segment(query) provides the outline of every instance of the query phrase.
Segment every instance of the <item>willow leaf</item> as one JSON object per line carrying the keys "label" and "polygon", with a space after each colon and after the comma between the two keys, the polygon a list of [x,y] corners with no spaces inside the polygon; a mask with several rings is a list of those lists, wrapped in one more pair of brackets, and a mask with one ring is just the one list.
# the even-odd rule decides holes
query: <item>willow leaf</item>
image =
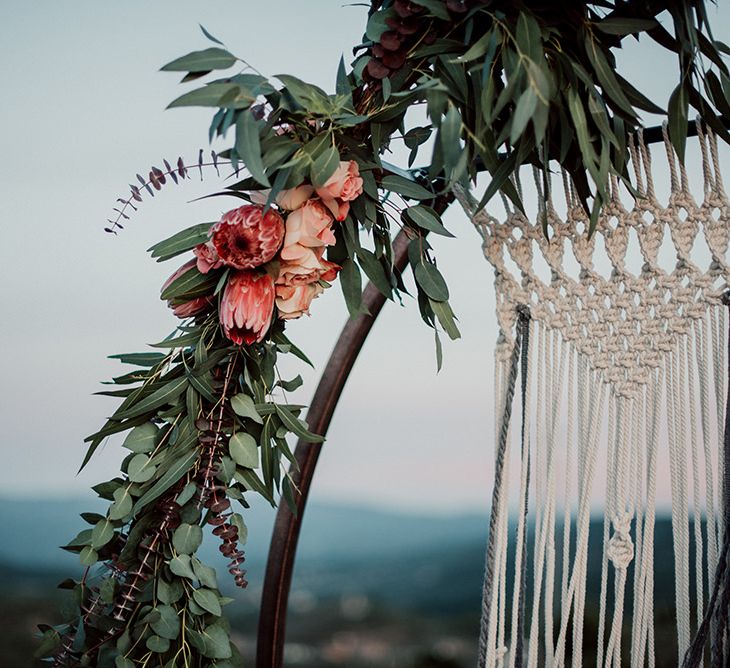
{"label": "willow leaf", "polygon": [[140,510],[153,501],[157,499],[181,479],[191,468],[197,459],[199,454],[198,450],[193,448],[186,451],[178,457],[176,461],[166,468],[165,472],[154,484],[150,489],[138,499],[134,505],[134,514],[136,515]]}
{"label": "willow leaf", "polygon": [[192,249],[199,244],[207,241],[209,229],[213,223],[202,223],[190,227],[177,233],[166,239],[150,247],[148,250],[153,258],[156,258],[158,262],[164,261]]}
{"label": "willow leaf", "polygon": [[255,180],[265,187],[270,187],[270,183],[266,175],[262,158],[259,130],[259,123],[250,111],[241,112],[236,122],[236,138],[235,147],[238,154]]}
{"label": "willow leaf", "polygon": [[305,423],[291,413],[289,407],[275,404],[276,412],[284,425],[293,433],[303,440],[312,443],[320,443],[325,440],[323,436],[314,433],[309,430]]}
{"label": "willow leaf", "polygon": [[137,417],[143,415],[172,402],[185,391],[188,381],[186,377],[181,377],[171,381],[153,393],[116,416],[119,419],[123,420]]}
{"label": "willow leaf", "polygon": [[161,68],[161,71],[196,72],[208,72],[218,69],[228,69],[236,62],[237,58],[232,54],[224,49],[216,47],[212,47],[204,50],[189,53],[168,63]]}

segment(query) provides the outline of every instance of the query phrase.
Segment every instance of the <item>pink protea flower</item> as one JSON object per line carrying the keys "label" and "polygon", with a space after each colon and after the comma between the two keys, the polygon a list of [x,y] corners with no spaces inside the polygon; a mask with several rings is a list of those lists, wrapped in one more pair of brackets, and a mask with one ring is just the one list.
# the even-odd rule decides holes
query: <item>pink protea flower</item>
{"label": "pink protea flower", "polygon": [[[188,301],[168,300],[167,303],[176,317],[185,318],[198,314],[210,306],[211,302],[209,297],[199,297]],[[190,260],[181,266],[166,280],[161,289],[163,293],[173,282],[188,272],[196,268],[196,260]]]}
{"label": "pink protea flower", "polygon": [[238,269],[250,269],[260,266],[269,261],[275,256],[281,245],[284,238],[285,230],[283,219],[274,209],[269,209],[264,216],[263,212],[264,206],[251,204],[243,206],[225,213],[220,222],[211,228],[211,241],[221,261],[225,264]]}
{"label": "pink protea flower", "polygon": [[237,345],[259,342],[263,339],[271,324],[275,298],[274,280],[267,274],[247,270],[232,272],[229,278],[221,300],[220,309],[220,321],[226,336]]}
{"label": "pink protea flower", "polygon": [[198,271],[205,274],[214,269],[221,267],[223,263],[211,241],[200,244],[193,249],[193,252],[196,257],[196,263]]}

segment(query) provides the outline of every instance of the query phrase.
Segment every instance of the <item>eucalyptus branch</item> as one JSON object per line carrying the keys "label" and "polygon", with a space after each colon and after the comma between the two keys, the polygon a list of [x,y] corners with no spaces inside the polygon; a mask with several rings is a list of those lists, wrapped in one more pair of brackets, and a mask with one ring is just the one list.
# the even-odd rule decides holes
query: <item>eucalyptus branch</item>
{"label": "eucalyptus branch", "polygon": [[121,205],[112,209],[118,215],[113,219],[108,219],[109,226],[104,228],[106,233],[116,234],[118,229],[124,229],[121,220],[129,220],[128,209],[138,210],[134,203],[143,201],[142,194],[145,190],[150,197],[155,197],[155,191],[160,191],[167,182],[168,177],[177,185],[183,180],[190,178],[189,173],[190,169],[198,169],[200,174],[200,180],[203,181],[203,168],[214,168],[220,177],[220,166],[229,165],[234,167],[233,175],[238,176],[240,170],[230,159],[222,159],[214,150],[210,151],[211,161],[204,161],[204,150],[200,149],[197,162],[193,164],[186,164],[180,156],[174,168],[166,159],[163,159],[164,171],[152,165],[147,178],[139,174],[135,175],[140,185],[130,184],[130,196],[126,199],[119,197],[116,201]]}

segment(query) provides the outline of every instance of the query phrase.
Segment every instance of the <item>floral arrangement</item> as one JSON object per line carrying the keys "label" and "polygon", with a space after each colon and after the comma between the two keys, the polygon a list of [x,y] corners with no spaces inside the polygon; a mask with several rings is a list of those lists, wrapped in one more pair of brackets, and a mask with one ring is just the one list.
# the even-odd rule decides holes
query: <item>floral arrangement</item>
{"label": "floral arrangement", "polygon": [[310,305],[335,279],[342,267],[323,258],[326,248],[337,243],[332,228],[334,222],[345,220],[350,202],[362,194],[362,182],[356,162],[350,161],[341,163],[324,185],[316,190],[309,184],[280,192],[275,199],[275,207],[262,204],[247,204],[228,212],[208,232],[209,239],[193,247],[195,258],[180,267],[163,286],[162,292],[176,316],[183,318],[203,314],[216,306],[211,294],[185,299],[175,298],[177,288],[222,269],[217,285],[223,288],[218,309],[221,327],[226,337],[237,345],[261,343],[270,328],[275,310],[279,319],[286,320],[308,314]]}
{"label": "floral arrangement", "polygon": [[[440,219],[456,182],[468,187],[481,169],[490,173],[482,207],[499,191],[523,207],[510,177],[521,164],[531,163],[547,174],[552,162],[572,174],[578,194],[595,222],[610,174],[631,186],[625,158],[628,137],[639,125],[639,111],[664,112],[615,71],[614,52],[625,38],[644,34],[678,56],[681,76],[668,104],[669,133],[681,157],[686,139],[689,107],[694,107],[722,138],[730,139],[719,115],[729,110],[730,73],[721,55],[730,49],[710,36],[703,0],[668,4],[677,40],[655,18],[666,3],[574,3],[557,13],[552,3],[499,0],[372,0],[364,38],[349,73],[341,60],[333,95],[289,75],[279,75],[276,86],[204,30],[215,45],[169,62],[162,70],[184,73],[184,84],[232,67],[235,71],[182,94],[170,107],[202,106],[214,109],[209,138],[234,136],[229,148],[205,162],[201,151],[197,168],[228,166],[242,178],[218,193],[240,201],[218,221],[186,228],[149,249],[158,262],[193,254],[164,284],[161,295],[181,321],[175,332],[145,352],[113,356],[134,369],[115,378],[106,394],[121,399],[118,408],[102,428],[91,436],[83,466],[107,437],[126,432],[121,474],[92,488],[109,503],[106,514],[84,513],[88,525],[65,548],[78,554],[85,574],[61,583],[75,601],[66,623],[42,627],[40,654],[59,666],[133,667],[138,666],[240,666],[242,661],[230,639],[216,572],[196,556],[207,526],[217,538],[235,584],[246,586],[243,545],[248,537],[244,517],[231,506],[256,492],[274,505],[280,497],[291,504],[296,493],[283,466],[296,464],[286,437],[321,442],[302,418],[304,407],[287,403],[285,393],[301,385],[301,377],[284,381],[276,370],[280,354],[309,360],[284,334],[287,321],[309,313],[313,301],[338,278],[350,315],[363,314],[362,273],[391,300],[410,291],[394,263],[392,229],[406,236],[414,292],[423,320],[435,332],[438,364],[441,360],[440,331],[454,339],[459,336],[446,285],[426,235],[452,236]],[[116,234],[144,197],[188,178],[190,167],[181,160],[137,177],[106,230]],[[426,152],[427,167],[407,173],[382,161],[395,140],[410,148],[409,168]],[[407,112],[423,104],[427,122],[415,126]]]}

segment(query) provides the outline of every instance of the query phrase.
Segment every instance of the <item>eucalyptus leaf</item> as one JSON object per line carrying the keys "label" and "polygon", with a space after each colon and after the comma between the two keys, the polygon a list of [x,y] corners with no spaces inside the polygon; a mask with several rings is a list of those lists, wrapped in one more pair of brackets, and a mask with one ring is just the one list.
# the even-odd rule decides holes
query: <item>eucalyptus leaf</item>
{"label": "eucalyptus leaf", "polygon": [[147,422],[132,429],[123,442],[124,447],[136,453],[150,453],[155,447],[157,438],[159,434],[159,430],[157,426],[151,422]]}
{"label": "eucalyptus leaf", "polygon": [[155,609],[159,614],[159,619],[155,622],[151,623],[150,625],[154,632],[159,636],[166,639],[171,640],[177,639],[180,633],[181,625],[180,619],[176,610],[171,605],[158,605]]}
{"label": "eucalyptus leaf", "polygon": [[154,475],[156,470],[156,466],[150,462],[153,460],[145,454],[141,453],[133,456],[129,463],[127,471],[130,481],[140,483],[150,480]]}
{"label": "eucalyptus leaf", "polygon": [[390,298],[392,294],[392,287],[390,282],[386,275],[384,268],[380,261],[372,252],[366,249],[360,248],[357,252],[358,259],[361,266],[365,273],[379,291],[385,296]]}
{"label": "eucalyptus leaf", "polygon": [[442,302],[448,300],[449,296],[448,288],[445,281],[435,265],[425,262],[419,262],[414,269],[415,277],[418,284],[431,299]]}
{"label": "eucalyptus leaf", "polygon": [[668,125],[669,135],[672,145],[675,150],[680,161],[684,161],[685,150],[687,135],[688,111],[688,98],[685,86],[681,83],[677,85],[670,97],[668,107]]}
{"label": "eucalyptus leaf", "polygon": [[289,430],[302,439],[311,443],[320,443],[324,441],[324,437],[310,432],[305,422],[294,416],[290,411],[289,407],[276,404],[276,412],[282,422]]}
{"label": "eucalyptus leaf", "polygon": [[213,659],[229,659],[232,655],[228,633],[219,624],[215,624],[206,627],[199,631],[191,629],[189,632],[191,644],[202,653],[205,657]]}
{"label": "eucalyptus leaf", "polygon": [[538,100],[536,90],[530,87],[523,91],[517,103],[513,117],[510,133],[510,142],[515,143],[522,134],[530,120],[531,120],[536,109]]}
{"label": "eucalyptus leaf", "polygon": [[320,153],[313,163],[310,170],[310,177],[313,187],[318,188],[324,186],[327,181],[334,173],[339,166],[340,162],[340,155],[334,145],[330,145]]}
{"label": "eucalyptus leaf", "polygon": [[197,578],[202,585],[211,589],[217,589],[217,578],[215,569],[203,563],[196,557],[191,557],[191,564],[194,572]]}
{"label": "eucalyptus leaf", "polygon": [[169,565],[171,572],[176,575],[191,580],[196,580],[195,574],[191,566],[191,559],[189,555],[182,554],[184,555],[179,555],[170,560]]}
{"label": "eucalyptus leaf", "polygon": [[114,521],[123,519],[131,513],[133,505],[133,500],[128,486],[116,489],[114,493],[114,501],[109,510],[109,519]]}
{"label": "eucalyptus leaf", "polygon": [[212,590],[207,588],[201,587],[193,591],[193,599],[200,607],[216,616],[221,616],[222,612],[218,594]]}
{"label": "eucalyptus leaf", "polygon": [[253,398],[240,392],[231,399],[231,407],[234,412],[241,417],[250,419],[259,424],[263,424],[263,420],[257,411],[255,405]]}
{"label": "eucalyptus leaf", "polygon": [[148,649],[154,652],[159,653],[164,653],[168,651],[170,647],[170,642],[168,639],[155,635],[148,637],[145,643]]}
{"label": "eucalyptus leaf", "polygon": [[91,547],[95,550],[97,550],[105,545],[113,538],[115,533],[113,524],[109,519],[104,519],[97,523],[92,530],[91,539]]}
{"label": "eucalyptus leaf", "polygon": [[301,376],[302,375],[298,375],[289,381],[284,381],[282,380],[278,381],[279,385],[287,392],[294,392],[303,385],[303,380]]}
{"label": "eucalyptus leaf", "polygon": [[218,47],[212,47],[207,49],[193,52],[172,61],[161,68],[161,71],[173,71],[206,72],[219,69],[228,69],[236,62],[237,58],[226,50]]}
{"label": "eucalyptus leaf", "polygon": [[259,130],[259,123],[254,117],[252,111],[244,110],[240,114],[236,123],[236,150],[254,179],[265,187],[270,187],[270,181],[266,175],[262,157]]}
{"label": "eucalyptus leaf", "polygon": [[212,83],[200,88],[196,89],[180,96],[171,102],[167,108],[171,108],[191,106],[214,107],[219,107],[223,97],[239,91],[239,85],[227,83]]}
{"label": "eucalyptus leaf", "polygon": [[166,356],[162,353],[154,353],[134,353],[116,354],[108,356],[111,359],[116,359],[125,364],[134,365],[144,367],[151,367],[156,365],[163,361]]}
{"label": "eucalyptus leaf", "polygon": [[156,499],[169,489],[183,477],[191,468],[199,456],[199,452],[195,448],[182,452],[173,463],[166,467],[166,470],[150,489],[145,492],[135,504],[135,514],[142,508]]}
{"label": "eucalyptus leaf", "polygon": [[434,198],[434,193],[427,190],[422,186],[412,181],[397,175],[388,175],[381,180],[380,187],[387,191],[392,191],[402,195],[408,198],[421,200]]}
{"label": "eucalyptus leaf", "polygon": [[597,29],[605,33],[615,35],[626,35],[648,31],[660,25],[656,19],[652,18],[615,17],[609,16],[593,24]]}
{"label": "eucalyptus leaf", "polygon": [[191,555],[196,551],[202,542],[203,535],[201,526],[193,524],[182,523],[175,531],[172,536],[172,543],[175,550],[180,554],[184,554]]}
{"label": "eucalyptus leaf", "polygon": [[248,533],[248,529],[241,514],[237,513],[232,513],[229,518],[229,522],[235,526],[238,532],[238,537],[239,543],[244,544],[247,542]]}
{"label": "eucalyptus leaf", "polygon": [[91,566],[98,561],[98,554],[92,546],[88,545],[81,550],[79,557],[81,565],[86,566]]}
{"label": "eucalyptus leaf", "polygon": [[124,419],[137,417],[145,414],[173,401],[185,391],[188,381],[184,376],[173,380],[129,408],[116,414],[115,417],[119,419]]}
{"label": "eucalyptus leaf", "polygon": [[362,306],[362,290],[361,275],[358,267],[351,259],[347,258],[342,264],[342,269],[340,273],[340,284],[350,316],[355,317],[360,314]]}
{"label": "eucalyptus leaf", "polygon": [[460,338],[460,333],[455,323],[454,315],[447,301],[436,301],[429,298],[429,303],[439,322],[446,332],[449,337],[453,340]]}
{"label": "eucalyptus leaf", "polygon": [[[207,241],[209,233],[212,223],[207,222],[194,225],[183,230],[162,241],[155,244],[148,249],[152,257],[157,259],[158,262],[162,262],[192,249],[196,246]],[[153,355],[160,355],[154,352]]]}
{"label": "eucalyptus leaf", "polygon": [[255,439],[249,434],[244,432],[237,432],[230,438],[229,445],[229,451],[232,458],[237,464],[245,468],[258,468],[259,464],[259,457],[257,443]]}
{"label": "eucalyptus leaf", "polygon": [[423,205],[416,205],[403,210],[404,215],[411,221],[419,227],[425,230],[444,236],[453,238],[455,236],[447,230],[443,225],[437,212],[430,207]]}

